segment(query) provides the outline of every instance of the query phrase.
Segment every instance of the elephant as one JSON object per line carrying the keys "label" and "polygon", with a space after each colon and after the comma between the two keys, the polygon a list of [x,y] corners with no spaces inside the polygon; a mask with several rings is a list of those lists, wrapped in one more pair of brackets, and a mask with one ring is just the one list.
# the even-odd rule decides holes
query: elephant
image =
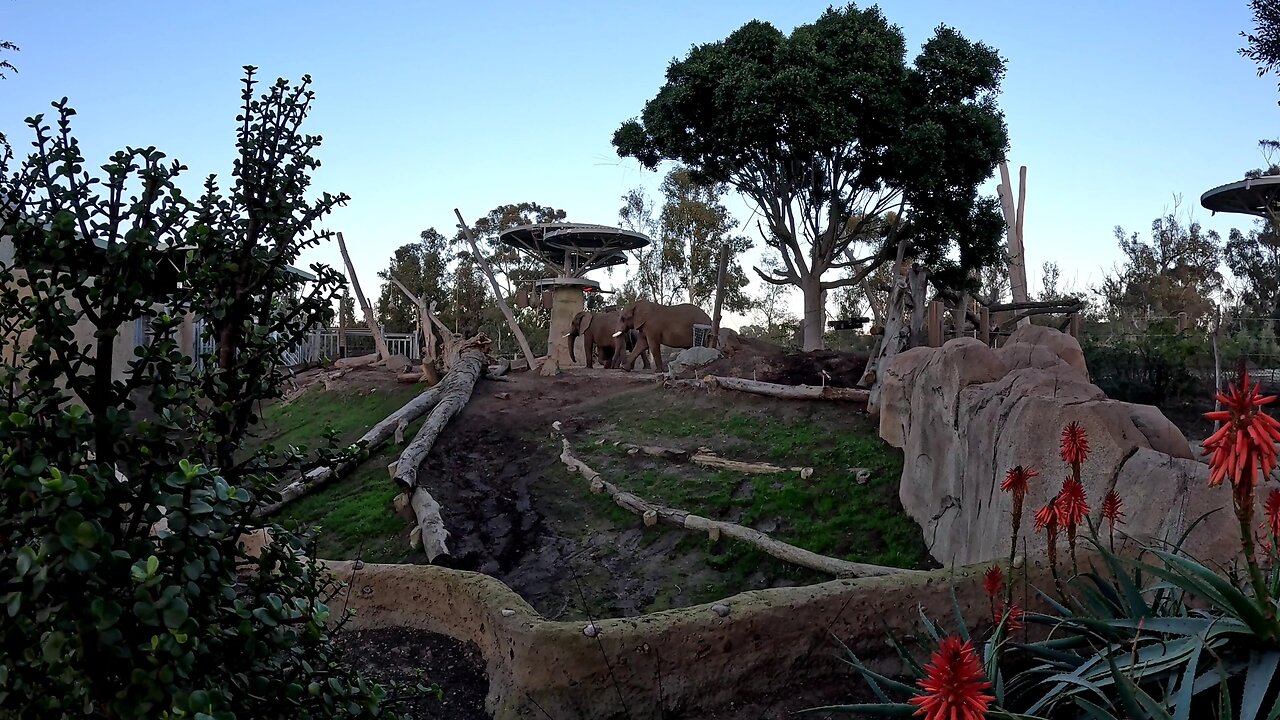
{"label": "elephant", "polygon": [[637,357],[647,350],[652,352],[656,372],[665,372],[666,368],[661,353],[661,345],[676,348],[688,348],[693,346],[695,324],[711,325],[711,320],[707,313],[696,305],[688,304],[666,306],[644,300],[640,300],[625,307],[620,313],[618,334],[631,330],[639,331],[640,337],[628,359],[626,370],[632,370]]}
{"label": "elephant", "polygon": [[[622,334],[619,328],[620,311],[594,313],[587,311],[580,311],[573,317],[568,335],[571,361],[577,362],[574,349],[577,336],[582,335],[584,342],[585,361],[588,368],[592,368],[596,350],[600,353],[601,364],[606,368],[615,368],[619,367],[626,352],[634,347],[640,335],[633,331]],[[644,367],[649,368],[647,357],[642,357]]]}

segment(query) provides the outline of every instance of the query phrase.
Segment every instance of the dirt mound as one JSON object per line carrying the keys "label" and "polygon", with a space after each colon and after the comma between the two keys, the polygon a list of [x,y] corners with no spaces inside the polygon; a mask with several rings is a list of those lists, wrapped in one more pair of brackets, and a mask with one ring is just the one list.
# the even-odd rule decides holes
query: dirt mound
{"label": "dirt mound", "polygon": [[806,352],[787,352],[784,348],[761,340],[731,336],[726,343],[724,357],[698,370],[699,375],[710,374],[743,378],[790,385],[829,385],[837,387],[855,387],[863,374],[868,360],[867,353],[823,350]]}
{"label": "dirt mound", "polygon": [[852,387],[856,386],[866,368],[868,357],[865,353],[842,352],[821,350],[821,351],[791,353],[774,362],[770,373],[759,379],[782,384],[829,385],[839,387]]}

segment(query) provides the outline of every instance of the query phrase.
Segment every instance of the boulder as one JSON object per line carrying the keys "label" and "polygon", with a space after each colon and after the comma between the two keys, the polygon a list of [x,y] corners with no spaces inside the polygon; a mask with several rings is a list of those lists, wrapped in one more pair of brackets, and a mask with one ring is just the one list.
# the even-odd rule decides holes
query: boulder
{"label": "boulder", "polygon": [[411,365],[409,358],[403,355],[398,354],[390,356],[387,360],[386,366],[388,370],[398,373],[406,371]]}
{"label": "boulder", "polygon": [[721,358],[722,354],[718,349],[705,347],[692,347],[681,351],[673,356],[668,362],[668,369],[674,376],[686,370],[704,366]]}
{"label": "boulder", "polygon": [[970,337],[953,340],[938,348],[916,348],[897,355],[885,370],[881,397],[880,436],[905,452],[899,495],[904,508],[920,525],[931,554],[944,565],[964,565],[1009,555],[1011,496],[999,489],[1006,472],[1018,464],[1037,471],[1026,501],[1019,546],[1033,547],[1044,542],[1032,531],[1032,514],[1055,496],[1070,468],[1059,458],[1061,429],[1073,420],[1086,427],[1091,452],[1081,474],[1094,521],[1098,524],[1102,497],[1112,488],[1117,489],[1130,512],[1124,531],[1144,539],[1175,539],[1200,514],[1228,505],[1195,530],[1189,545],[1212,553],[1231,552],[1230,492],[1207,488],[1207,466],[1196,461],[1184,435],[1156,408],[1111,400],[1088,380],[1079,346],[1068,334],[1034,326],[1017,330],[1003,349],[993,350]]}

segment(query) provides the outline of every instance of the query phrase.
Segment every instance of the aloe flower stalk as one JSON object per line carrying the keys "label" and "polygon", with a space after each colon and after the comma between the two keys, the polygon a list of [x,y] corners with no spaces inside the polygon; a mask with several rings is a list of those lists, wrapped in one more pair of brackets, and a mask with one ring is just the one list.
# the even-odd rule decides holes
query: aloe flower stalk
{"label": "aloe flower stalk", "polygon": [[1220,485],[1225,478],[1231,483],[1234,509],[1239,522],[1242,548],[1256,595],[1267,610],[1267,617],[1274,622],[1275,610],[1257,560],[1252,532],[1255,488],[1260,474],[1265,477],[1276,465],[1276,441],[1280,439],[1280,423],[1263,412],[1262,408],[1276,401],[1276,396],[1261,396],[1259,383],[1252,383],[1242,362],[1239,383],[1230,385],[1228,391],[1216,395],[1223,409],[1204,414],[1207,419],[1222,423],[1216,432],[1201,445],[1210,457],[1210,486]]}

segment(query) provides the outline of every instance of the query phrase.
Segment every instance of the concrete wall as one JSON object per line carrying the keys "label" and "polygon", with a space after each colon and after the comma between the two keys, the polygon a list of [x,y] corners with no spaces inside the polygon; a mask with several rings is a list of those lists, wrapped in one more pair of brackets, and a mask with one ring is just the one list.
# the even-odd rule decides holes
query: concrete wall
{"label": "concrete wall", "polygon": [[[588,621],[547,622],[506,585],[488,576],[433,566],[356,564],[334,561],[330,565],[338,577],[353,584],[346,606],[357,611],[350,629],[413,628],[443,634],[478,645],[485,659],[491,683],[487,703],[496,720],[555,717],[658,719],[665,713],[711,709],[829,677],[857,685],[838,656],[837,637],[879,672],[900,673],[900,660],[885,640],[886,627],[901,638],[918,632],[917,607],[949,628],[953,626],[951,586],[970,627],[979,626],[991,611],[980,583],[986,564],[960,570],[828,582],[823,584],[745,592],[722,601],[730,610],[723,618],[709,604],[629,618],[597,620],[598,638],[583,634]],[[1032,572],[1037,579],[1044,574],[1038,566]],[[344,602],[336,600],[331,605],[340,611]]]}

